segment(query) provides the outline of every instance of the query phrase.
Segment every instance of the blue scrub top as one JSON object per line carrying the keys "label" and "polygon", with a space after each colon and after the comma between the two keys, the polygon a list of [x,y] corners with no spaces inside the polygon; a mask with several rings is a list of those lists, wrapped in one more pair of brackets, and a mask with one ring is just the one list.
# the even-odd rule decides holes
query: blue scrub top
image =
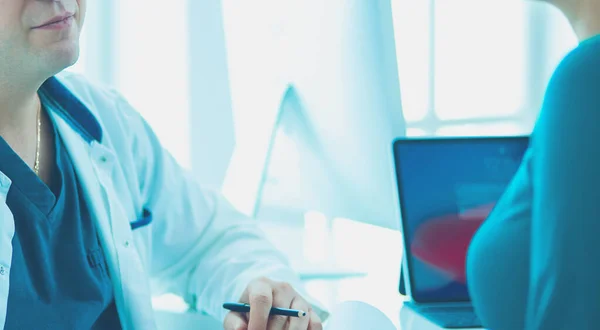
{"label": "blue scrub top", "polygon": [[11,148],[0,136],[0,170],[13,181],[7,196],[7,204],[15,217],[15,236],[13,240],[13,256],[7,314],[5,329],[121,329],[114,301],[113,289],[97,232],[89,213],[69,155],[55,128],[53,128],[56,154],[56,165],[51,186],[47,186]]}
{"label": "blue scrub top", "polygon": [[520,169],[495,209],[472,240],[467,259],[467,276],[470,293],[476,310],[487,328],[496,330],[598,329],[600,325],[600,172],[600,37],[594,37],[584,41],[564,58],[555,71],[548,85],[540,115],[531,138],[531,145]]}

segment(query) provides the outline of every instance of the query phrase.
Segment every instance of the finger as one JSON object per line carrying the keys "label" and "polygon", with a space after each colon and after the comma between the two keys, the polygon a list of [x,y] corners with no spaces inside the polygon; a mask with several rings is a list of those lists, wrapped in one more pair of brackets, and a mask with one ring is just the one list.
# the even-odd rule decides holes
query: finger
{"label": "finger", "polygon": [[245,316],[239,313],[238,313],[231,312],[226,315],[224,322],[224,330],[247,330],[248,328],[247,322]]}
{"label": "finger", "polygon": [[271,286],[266,280],[259,280],[251,283],[248,287],[250,310],[249,317],[248,330],[263,330],[267,329],[269,314],[273,301],[273,294]]}
{"label": "finger", "polygon": [[292,309],[301,310],[307,313],[305,316],[299,317],[291,317],[289,323],[289,330],[307,330],[309,323],[310,319],[309,315],[310,306],[302,297],[296,296],[292,303],[291,307]]}
{"label": "finger", "polygon": [[[283,308],[291,308],[292,303],[296,294],[295,290],[287,283],[283,282],[274,283],[273,290],[273,306]],[[288,316],[272,315],[269,320],[268,326],[267,330],[285,330],[288,320]]]}
{"label": "finger", "polygon": [[310,319],[309,323],[308,330],[323,330],[322,321],[315,311],[311,309],[310,314]]}

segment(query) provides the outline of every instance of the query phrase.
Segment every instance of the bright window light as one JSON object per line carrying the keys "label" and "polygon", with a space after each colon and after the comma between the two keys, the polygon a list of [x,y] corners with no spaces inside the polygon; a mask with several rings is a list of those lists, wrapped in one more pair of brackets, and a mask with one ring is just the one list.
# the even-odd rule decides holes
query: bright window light
{"label": "bright window light", "polygon": [[190,159],[189,114],[190,110],[189,99],[189,58],[188,39],[189,31],[187,21],[187,1],[179,0],[171,0],[166,7],[163,1],[153,0],[141,1],[118,1],[118,7],[121,19],[117,45],[118,55],[117,86],[130,102],[145,118],[153,128],[163,144],[183,166],[190,167]]}
{"label": "bright window light", "polygon": [[424,119],[431,107],[429,93],[431,81],[430,54],[431,50],[430,43],[431,26],[430,22],[431,0],[401,0],[391,2],[394,22],[394,31],[396,42],[396,52],[400,81],[400,86],[402,97],[402,104],[404,116],[407,122],[412,122]]}
{"label": "bright window light", "polygon": [[443,0],[436,1],[435,22],[435,111],[442,120],[490,117],[513,115],[520,111],[525,102],[526,60],[526,34],[524,8],[525,4],[517,1]]}

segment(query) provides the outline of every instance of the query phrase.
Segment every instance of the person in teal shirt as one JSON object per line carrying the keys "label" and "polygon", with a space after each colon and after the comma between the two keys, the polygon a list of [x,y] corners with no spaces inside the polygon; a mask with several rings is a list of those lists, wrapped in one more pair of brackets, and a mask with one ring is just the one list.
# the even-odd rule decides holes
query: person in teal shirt
{"label": "person in teal shirt", "polygon": [[600,35],[600,0],[547,0],[563,12],[570,22],[580,41],[579,45],[567,55],[557,67],[547,87],[542,108],[531,138],[531,145],[514,179],[488,218],[472,239],[467,256],[467,275],[469,290],[476,311],[487,329],[500,330],[600,329],[600,194]]}

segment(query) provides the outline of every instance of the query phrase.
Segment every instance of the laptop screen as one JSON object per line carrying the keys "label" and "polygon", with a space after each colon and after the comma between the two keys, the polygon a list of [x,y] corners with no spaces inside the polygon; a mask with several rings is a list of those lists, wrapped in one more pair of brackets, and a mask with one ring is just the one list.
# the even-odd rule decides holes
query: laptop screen
{"label": "laptop screen", "polygon": [[394,144],[394,152],[403,231],[405,243],[412,297],[416,302],[448,302],[469,301],[466,279],[465,264],[466,254],[471,238],[499,199],[519,167],[523,156],[528,146],[528,137],[478,137],[472,138],[410,139],[397,140]]}

